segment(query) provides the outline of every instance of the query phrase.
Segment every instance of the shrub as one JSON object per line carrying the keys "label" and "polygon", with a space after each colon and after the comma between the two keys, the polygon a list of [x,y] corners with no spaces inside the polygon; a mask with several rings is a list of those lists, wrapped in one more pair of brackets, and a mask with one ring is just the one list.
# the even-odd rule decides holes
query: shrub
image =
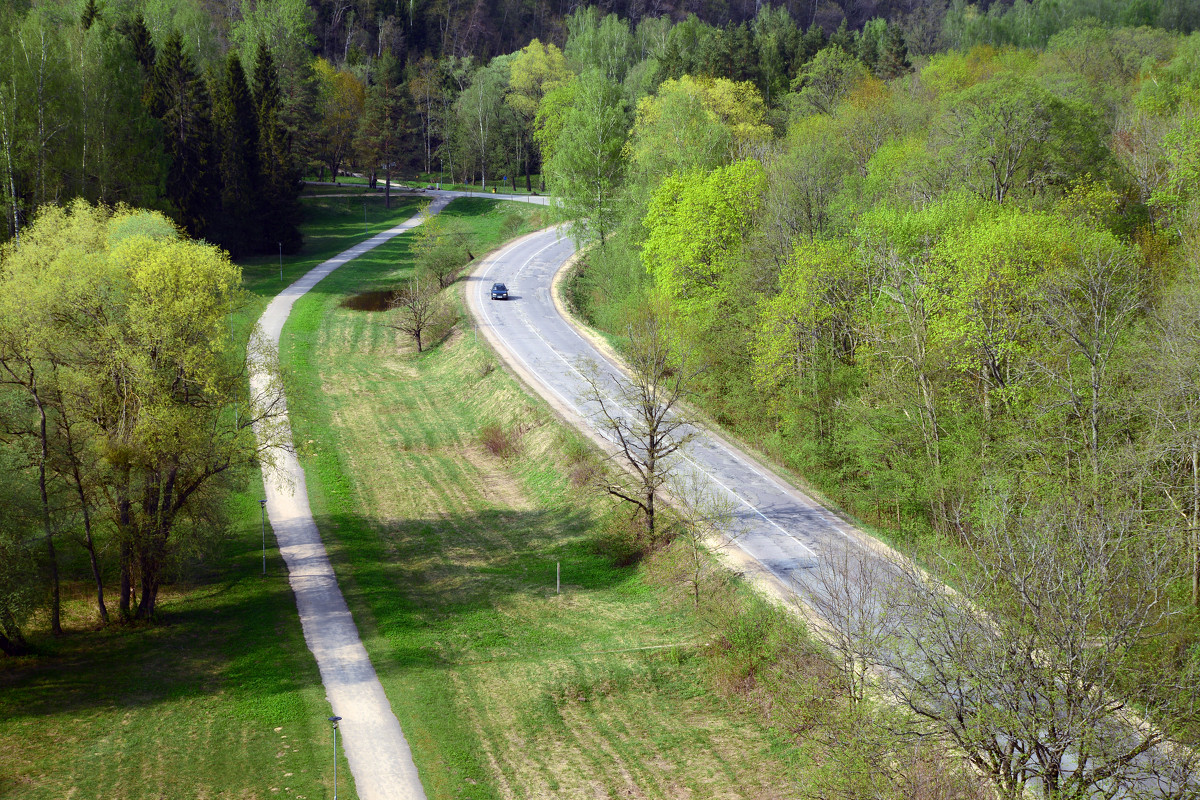
{"label": "shrub", "polygon": [[519,433],[506,429],[497,423],[490,423],[481,428],[479,436],[481,443],[489,452],[498,457],[506,459],[517,455],[519,451],[520,437]]}

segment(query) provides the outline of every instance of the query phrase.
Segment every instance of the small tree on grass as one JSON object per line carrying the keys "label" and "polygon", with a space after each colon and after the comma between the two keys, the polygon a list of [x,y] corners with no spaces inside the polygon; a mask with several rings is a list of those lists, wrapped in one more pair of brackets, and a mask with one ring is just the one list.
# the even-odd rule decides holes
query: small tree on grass
{"label": "small tree on grass", "polygon": [[657,499],[673,471],[674,457],[696,434],[680,408],[690,393],[689,385],[698,372],[685,352],[676,352],[656,315],[649,314],[625,328],[629,343],[627,355],[628,374],[620,377],[610,373],[601,374],[594,364],[582,372],[588,384],[583,397],[600,429],[618,447],[614,457],[621,465],[601,484],[604,491],[637,507],[644,522],[643,550],[655,545]]}
{"label": "small tree on grass", "polygon": [[474,258],[463,226],[452,220],[443,220],[438,216],[431,216],[418,230],[414,247],[418,273],[436,280],[439,287],[444,289],[456,280],[460,270]]}
{"label": "small tree on grass", "polygon": [[398,291],[390,304],[387,326],[403,332],[414,339],[419,353],[423,351],[423,338],[437,322],[441,318],[442,304],[438,288],[429,281],[423,282],[414,278]]}
{"label": "small tree on grass", "polygon": [[728,494],[715,489],[711,483],[695,472],[690,472],[675,479],[670,486],[673,507],[678,517],[677,531],[674,538],[681,560],[683,582],[687,585],[695,608],[699,608],[701,597],[706,588],[719,581],[723,573],[713,557],[716,552],[735,541],[740,534],[735,525],[736,503]]}

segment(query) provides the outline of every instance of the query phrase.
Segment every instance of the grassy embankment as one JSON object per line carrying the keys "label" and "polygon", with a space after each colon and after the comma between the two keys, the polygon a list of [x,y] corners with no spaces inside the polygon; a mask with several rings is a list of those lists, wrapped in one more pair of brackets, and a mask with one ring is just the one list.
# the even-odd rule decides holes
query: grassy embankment
{"label": "grassy embankment", "polygon": [[[35,624],[30,637],[38,651],[34,657],[0,660],[0,798],[291,797],[314,799],[332,797],[329,711],[317,669],[305,645],[282,561],[268,535],[268,577],[261,578],[260,477],[251,473],[244,490],[229,500],[230,532],[218,551],[188,569],[184,580],[162,589],[159,625],[97,629],[89,584],[68,584],[65,614],[66,636],[55,640]],[[298,256],[284,258],[284,284],[279,280],[278,257],[250,260],[244,269],[251,299],[235,320],[242,339],[269,299],[308,269],[364,238],[361,202],[307,201],[306,246]],[[368,229],[373,235],[414,214],[420,203],[409,199],[385,213],[380,200],[368,204]],[[339,797],[353,797],[348,770],[340,771]],[[115,576],[109,576],[109,608],[115,607]]]}
{"label": "grassy embankment", "polygon": [[[383,325],[384,313],[347,309],[344,301],[357,293],[388,290],[411,273],[408,236],[343,267],[297,303],[285,332],[284,362],[292,378],[289,401],[315,515],[368,650],[414,751],[427,790],[433,798],[676,796],[770,797],[785,794],[806,759],[787,730],[830,716],[822,665],[803,681],[782,666],[815,660],[797,632],[736,584],[722,583],[699,614],[668,576],[673,572],[667,553],[639,566],[618,566],[596,543],[626,515],[569,478],[588,469],[587,447],[494,363],[493,356],[462,325],[421,356],[403,335]],[[448,208],[472,222],[476,254],[516,231],[515,216],[541,213],[529,208],[485,212],[489,202],[474,200]],[[763,717],[785,682],[794,694]],[[555,594],[555,563],[563,564],[563,594]]]}

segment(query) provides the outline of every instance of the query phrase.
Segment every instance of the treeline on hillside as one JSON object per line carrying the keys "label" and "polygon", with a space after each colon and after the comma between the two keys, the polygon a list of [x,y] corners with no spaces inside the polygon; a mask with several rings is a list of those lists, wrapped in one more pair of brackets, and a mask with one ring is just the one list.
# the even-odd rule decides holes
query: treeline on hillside
{"label": "treeline on hillside", "polygon": [[141,17],[114,17],[89,0],[78,15],[48,6],[19,16],[10,10],[0,12],[0,48],[4,79],[0,99],[0,162],[6,238],[16,238],[41,206],[79,198],[110,204],[119,202],[166,211],[188,234],[218,243],[235,255],[299,249],[299,170],[279,74],[272,52],[262,40],[244,53],[247,66],[235,51],[208,66],[203,74],[181,33],[174,30],[156,43]]}
{"label": "treeline on hillside", "polygon": [[890,79],[906,71],[908,58],[981,43],[1039,45],[1074,22],[1089,18],[1187,31],[1200,23],[1200,9],[1182,0],[1045,0],[970,4],[940,0],[796,0],[789,4],[614,4],[606,6],[431,4],[383,7],[361,0],[243,0],[217,14],[196,0],[161,5],[138,0],[60,0],[29,7],[10,3],[0,14],[0,60],[6,80],[0,99],[0,198],[5,218],[2,238],[11,238],[41,204],[78,198],[162,209],[186,229],[237,254],[297,249],[298,181],[302,172],[332,180],[349,170],[371,178],[416,175],[473,183],[521,176],[531,191],[545,160],[535,121],[542,96],[593,62],[620,85],[628,111],[665,81],[688,76],[753,82],[771,113],[768,122],[781,134],[787,122],[782,105],[802,67],[831,44],[856,57],[873,74]]}
{"label": "treeline on hillside", "polygon": [[681,334],[711,365],[702,390],[712,411],[871,521],[969,537],[975,507],[993,491],[1072,493],[1138,509],[1173,535],[1193,574],[1193,602],[1200,602],[1198,367],[1200,355],[1197,255],[1200,39],[1147,28],[1107,30],[1091,22],[1054,35],[1044,51],[977,47],[934,56],[915,71],[868,65],[860,55],[871,25],[847,49],[833,42],[806,62],[773,110],[759,86],[718,78],[674,77],[632,103],[600,59],[543,102],[541,131],[551,183],[580,217],[579,233],[600,243],[582,280],[584,307],[599,323],[618,331],[622,312],[645,303],[669,307]]}

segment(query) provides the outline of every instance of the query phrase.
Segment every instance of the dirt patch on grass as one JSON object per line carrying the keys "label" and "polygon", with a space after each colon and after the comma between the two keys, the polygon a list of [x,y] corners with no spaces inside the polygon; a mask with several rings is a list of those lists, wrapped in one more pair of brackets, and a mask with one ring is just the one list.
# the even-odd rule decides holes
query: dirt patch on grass
{"label": "dirt patch on grass", "polygon": [[349,296],[340,303],[340,307],[360,311],[377,312],[389,310],[398,293],[394,290],[366,292]]}
{"label": "dirt patch on grass", "polygon": [[460,452],[465,459],[477,472],[481,492],[485,498],[495,506],[516,511],[523,511],[531,509],[533,505],[511,473],[493,457],[478,448],[465,448]]}

